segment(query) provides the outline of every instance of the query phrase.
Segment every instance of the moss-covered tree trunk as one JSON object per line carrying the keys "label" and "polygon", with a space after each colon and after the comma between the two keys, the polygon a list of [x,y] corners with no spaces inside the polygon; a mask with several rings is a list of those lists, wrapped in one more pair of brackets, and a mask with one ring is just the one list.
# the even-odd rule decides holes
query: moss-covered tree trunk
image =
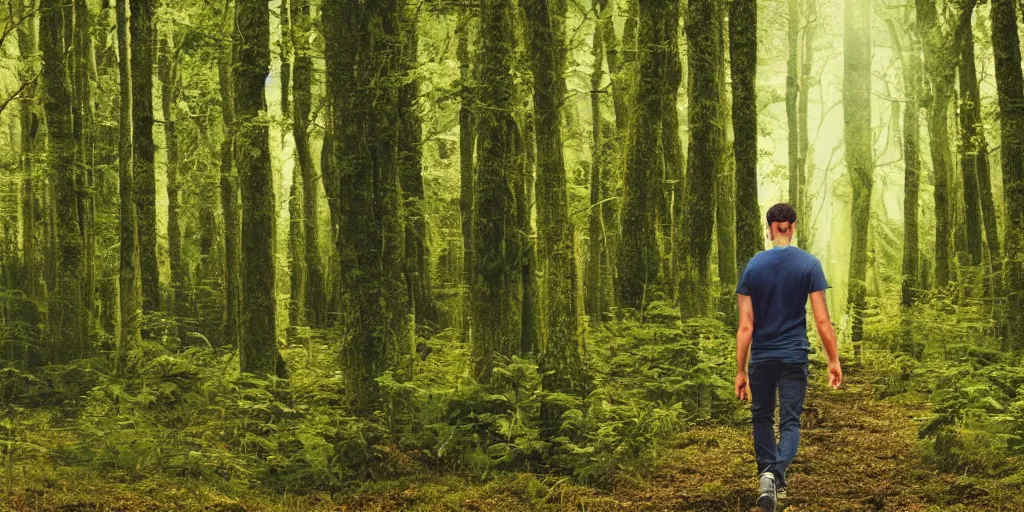
{"label": "moss-covered tree trunk", "polygon": [[720,127],[722,105],[719,67],[721,63],[717,55],[720,51],[722,31],[718,5],[715,0],[692,0],[688,5],[686,32],[689,44],[688,65],[691,79],[689,117],[690,137],[685,218],[680,224],[684,241],[679,259],[682,273],[679,294],[680,312],[685,319],[709,314],[710,259],[713,231],[710,226],[715,216],[714,185],[716,176],[722,171],[722,131]]}
{"label": "moss-covered tree trunk", "polygon": [[720,3],[719,29],[723,31],[718,40],[719,48],[716,53],[719,91],[721,102],[719,113],[720,119],[718,126],[720,131],[721,149],[721,165],[715,178],[716,238],[716,246],[719,286],[716,305],[730,323],[736,318],[736,301],[734,295],[738,279],[736,260],[736,236],[735,169],[734,152],[729,150],[734,144],[731,120],[731,102],[728,94],[726,62],[726,35],[725,30],[728,13],[727,6]]}
{"label": "moss-covered tree trunk", "polygon": [[40,0],[40,48],[43,58],[41,77],[42,85],[43,108],[46,115],[49,149],[49,161],[53,192],[52,206],[54,210],[53,288],[49,295],[49,342],[48,361],[56,363],[66,362],[85,356],[89,349],[88,326],[89,313],[85,300],[85,248],[80,221],[78,179],[78,168],[75,164],[76,144],[73,131],[72,92],[69,70],[69,41],[65,40],[64,24],[72,18],[72,13],[64,3],[51,0]]}
{"label": "moss-covered tree trunk", "polygon": [[1017,350],[1024,346],[1024,253],[1024,171],[1024,79],[1022,75],[1020,42],[1017,24],[1017,4],[1011,0],[993,0],[991,10],[992,38],[998,99],[1001,142],[1001,160],[1005,202],[1007,215],[1005,224],[1006,262],[1005,266],[1007,301],[1005,306],[1007,318],[1006,348]]}
{"label": "moss-covered tree trunk", "polygon": [[619,298],[621,306],[641,310],[647,301],[658,276],[660,257],[657,241],[656,210],[660,175],[654,172],[661,167],[659,147],[662,135],[662,116],[664,84],[668,76],[664,60],[659,58],[666,36],[664,15],[673,2],[666,0],[644,0],[639,3],[638,54],[638,68],[633,93],[627,143],[623,195],[621,214],[622,233],[617,260]]}
{"label": "moss-covered tree trunk", "polygon": [[[520,4],[525,14],[527,47],[534,81],[533,100],[536,125],[537,167],[536,198],[538,216],[539,268],[544,277],[541,297],[542,325],[539,363],[544,375],[541,382],[546,391],[564,393],[581,393],[586,385],[583,364],[583,341],[578,323],[577,273],[573,223],[569,215],[567,183],[562,141],[561,110],[566,90],[565,77],[565,0],[521,0]],[[563,409],[547,409],[543,412],[548,423],[555,424]]]}
{"label": "moss-covered tree trunk", "polygon": [[[226,38],[219,53],[217,65],[220,89],[220,98],[224,135],[220,150],[220,184],[221,204],[224,220],[224,285],[225,317],[224,336],[226,343],[231,346],[238,347],[240,342],[241,284],[241,271],[240,210],[238,190],[238,176],[235,170],[234,157],[235,118],[232,79],[232,68],[234,45],[231,38]],[[234,16],[230,0],[224,0],[222,27],[225,34],[232,34]]]}
{"label": "moss-covered tree trunk", "polygon": [[403,8],[402,29],[402,48],[401,69],[405,77],[399,92],[399,113],[400,119],[399,152],[400,177],[405,207],[405,253],[406,257],[405,270],[408,293],[417,324],[432,325],[437,323],[437,316],[432,294],[427,215],[424,206],[424,189],[422,171],[422,124],[418,100],[420,89],[419,79],[415,75],[418,66],[419,42],[417,23],[420,6],[420,2],[407,2]]}
{"label": "moss-covered tree trunk", "polygon": [[604,299],[602,271],[606,264],[604,231],[602,225],[604,216],[602,186],[603,143],[600,87],[604,76],[603,70],[604,52],[602,21],[604,15],[600,7],[595,6],[595,13],[598,18],[592,38],[591,55],[593,59],[593,65],[590,77],[591,135],[591,162],[589,186],[590,209],[588,213],[588,237],[587,264],[585,272],[585,309],[592,325],[596,325],[600,323],[607,306]]}
{"label": "moss-covered tree trunk", "polygon": [[292,44],[295,56],[292,75],[293,87],[294,118],[292,127],[302,184],[302,207],[304,254],[307,277],[305,288],[305,307],[309,324],[313,327],[325,328],[328,324],[328,302],[324,266],[320,251],[319,222],[321,179],[315,167],[310,144],[309,132],[312,106],[313,56],[310,39],[313,28],[311,0],[291,0]]}
{"label": "moss-covered tree trunk", "polygon": [[118,159],[119,196],[120,200],[119,215],[119,310],[120,320],[117,327],[117,344],[115,360],[119,365],[126,351],[138,344],[140,335],[139,326],[141,307],[141,296],[136,209],[134,200],[132,134],[132,105],[130,59],[130,42],[128,30],[128,12],[127,0],[118,0],[115,7],[116,12],[120,104],[119,108]]}
{"label": "moss-covered tree trunk", "polygon": [[737,269],[741,274],[747,263],[763,246],[761,227],[761,215],[758,200],[757,157],[757,125],[756,78],[758,49],[757,34],[757,9],[756,0],[733,0],[730,7],[729,26],[729,43],[732,86],[732,124],[734,135],[734,151],[736,167],[736,249]]}
{"label": "moss-covered tree trunk", "polygon": [[799,73],[799,37],[801,21],[800,8],[800,0],[787,0],[787,62],[785,99],[787,126],[788,184],[788,203],[795,208],[800,207],[800,161],[799,144],[800,138],[798,118],[798,98],[800,94]]}
{"label": "moss-covered tree trunk", "polygon": [[157,34],[154,16],[156,7],[153,0],[136,0],[130,2],[130,17],[129,24],[132,50],[130,54],[131,61],[133,108],[133,168],[138,227],[141,283],[142,287],[143,309],[147,312],[160,311],[159,267],[157,257],[157,247],[155,153],[156,149],[153,136],[154,113],[153,96],[153,67],[157,44]]}
{"label": "moss-covered tree trunk", "polygon": [[[182,259],[182,243],[181,224],[179,212],[180,202],[180,161],[176,113],[178,93],[178,50],[174,45],[171,33],[167,34],[161,41],[158,70],[161,83],[161,105],[163,117],[164,139],[166,155],[166,187],[168,199],[167,213],[168,249],[171,283],[170,295],[166,310],[171,317],[177,317],[182,314],[181,306],[184,302],[186,281],[185,264]],[[178,335],[183,339],[184,331],[179,329]]]}
{"label": "moss-covered tree trunk", "polygon": [[964,184],[963,190],[966,208],[966,224],[972,226],[967,231],[967,247],[971,267],[981,267],[983,255],[983,240],[987,223],[983,216],[978,169],[981,165],[981,145],[984,135],[982,121],[980,114],[980,95],[976,70],[973,31],[968,24],[962,47],[959,66],[961,143],[960,150],[960,158]]}
{"label": "moss-covered tree trunk", "polygon": [[671,297],[675,297],[675,288],[678,283],[676,253],[680,242],[677,227],[685,195],[685,170],[686,162],[679,134],[678,99],[683,74],[679,44],[679,6],[673,2],[664,14],[666,23],[663,46],[659,56],[665,67],[665,78],[663,96],[661,141],[663,169],[662,182],[659,193],[664,204],[660,211],[661,217],[659,221],[663,236],[663,279],[664,287]]}
{"label": "moss-covered tree trunk", "polygon": [[814,208],[811,202],[810,184],[815,168],[813,155],[809,155],[810,147],[808,120],[808,111],[811,82],[811,73],[814,63],[814,52],[819,18],[817,0],[806,0],[802,10],[803,30],[803,45],[800,57],[799,86],[797,113],[799,184],[798,196],[799,204],[795,205],[802,221],[799,230],[799,246],[808,251],[814,251]]}
{"label": "moss-covered tree trunk", "polygon": [[274,247],[274,229],[276,221],[272,170],[270,161],[269,132],[264,86],[270,67],[269,21],[270,13],[268,4],[259,0],[237,0],[235,18],[236,60],[233,67],[232,82],[235,111],[235,157],[238,165],[242,210],[241,235],[241,271],[242,277],[240,362],[242,371],[259,375],[274,374],[281,377],[287,375],[277,347],[276,330],[276,301]]}
{"label": "moss-covered tree trunk", "polygon": [[91,14],[86,0],[73,0],[73,32],[72,36],[73,58],[70,65],[72,84],[73,110],[73,131],[76,142],[76,165],[78,165],[79,212],[84,246],[84,265],[85,269],[84,301],[92,317],[98,309],[96,299],[96,271],[95,196],[94,106],[92,98],[92,82],[91,78],[92,50]]}
{"label": "moss-covered tree trunk", "polygon": [[[920,121],[921,65],[920,48],[913,39],[909,51],[899,48],[902,54],[901,63],[905,95],[907,99],[903,112],[904,197],[904,227],[901,292],[901,305],[908,307],[914,305],[917,299],[919,264],[919,198],[921,175]],[[895,27],[891,26],[889,31],[895,41],[899,41]]]}
{"label": "moss-covered tree trunk", "polygon": [[463,250],[462,275],[465,288],[462,299],[462,330],[463,342],[471,339],[472,312],[471,308],[474,258],[472,221],[473,215],[475,170],[474,165],[475,141],[472,112],[474,95],[473,90],[469,44],[469,27],[471,19],[465,12],[460,14],[457,32],[457,56],[460,68],[460,76],[459,93],[460,97],[459,120],[460,190],[459,204]]}
{"label": "moss-covered tree trunk", "polygon": [[517,89],[511,73],[514,63],[516,40],[514,28],[515,15],[511,0],[481,0],[481,44],[480,75],[474,120],[474,126],[477,136],[477,159],[473,213],[473,246],[475,254],[473,277],[473,358],[476,378],[488,382],[493,368],[502,358],[519,354],[521,346],[523,303],[522,259],[526,249],[522,233],[522,221],[526,213],[520,211],[524,192],[524,143],[514,116]]}
{"label": "moss-covered tree trunk", "polygon": [[844,74],[842,91],[844,118],[845,156],[853,193],[852,212],[851,254],[849,275],[848,310],[852,319],[851,338],[854,344],[855,358],[860,359],[864,312],[866,305],[867,252],[874,167],[871,126],[871,58],[870,31],[871,9],[869,0],[845,0],[844,19]]}
{"label": "moss-covered tree trunk", "polygon": [[379,387],[375,379],[387,371],[396,372],[396,378],[408,377],[411,370],[412,343],[409,330],[408,306],[403,275],[404,249],[398,147],[399,133],[398,100],[401,76],[400,3],[396,0],[364,3],[351,0],[330,0],[324,3],[323,17],[339,23],[325,26],[327,85],[333,108],[331,120],[336,138],[333,159],[338,175],[340,206],[339,247],[345,295],[342,316],[348,337],[342,350],[346,390],[354,410],[365,415],[379,406]]}

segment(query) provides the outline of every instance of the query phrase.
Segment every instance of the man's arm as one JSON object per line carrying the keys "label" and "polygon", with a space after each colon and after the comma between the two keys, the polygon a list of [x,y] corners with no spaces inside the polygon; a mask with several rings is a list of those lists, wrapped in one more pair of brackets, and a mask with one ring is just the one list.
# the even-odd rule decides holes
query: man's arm
{"label": "man's arm", "polygon": [[829,362],[829,384],[836,389],[842,384],[842,372],[838,354],[836,335],[828,313],[825,290],[810,293],[811,304],[816,326]]}
{"label": "man's arm", "polygon": [[747,373],[747,367],[749,351],[752,339],[754,320],[751,297],[749,295],[737,294],[739,324],[736,335],[737,341],[737,356],[736,397],[742,400],[749,399]]}

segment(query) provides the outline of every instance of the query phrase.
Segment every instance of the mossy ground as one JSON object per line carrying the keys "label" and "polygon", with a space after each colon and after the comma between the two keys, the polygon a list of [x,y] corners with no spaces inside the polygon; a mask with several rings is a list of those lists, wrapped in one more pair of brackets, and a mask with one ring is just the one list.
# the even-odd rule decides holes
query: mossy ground
{"label": "mossy ground", "polygon": [[[5,472],[0,511],[155,511],[416,511],[478,510],[483,511],[751,511],[755,498],[754,464],[748,423],[734,426],[697,426],[680,434],[645,478],[620,482],[609,490],[578,486],[565,477],[514,473],[492,474],[486,480],[462,475],[422,471],[405,478],[367,483],[348,492],[282,496],[251,489],[243,492],[229,491],[208,483],[156,476],[136,481],[125,481],[84,468],[67,467],[41,462],[13,468],[9,486]],[[1024,510],[1024,499],[1017,483],[940,473],[923,461],[917,442],[918,418],[928,412],[929,404],[905,399],[899,402],[877,399],[871,391],[869,376],[852,374],[840,392],[816,385],[809,391],[800,453],[789,474],[789,497],[782,509],[789,512],[831,511],[1001,511]]]}

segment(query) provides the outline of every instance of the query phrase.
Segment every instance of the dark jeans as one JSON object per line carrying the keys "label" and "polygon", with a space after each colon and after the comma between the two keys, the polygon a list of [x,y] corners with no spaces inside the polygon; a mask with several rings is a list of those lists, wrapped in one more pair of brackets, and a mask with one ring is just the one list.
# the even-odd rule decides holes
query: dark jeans
{"label": "dark jeans", "polygon": [[[786,483],[785,477],[786,471],[797,453],[800,435],[800,420],[807,387],[808,371],[808,363],[786,363],[776,360],[768,360],[749,365],[748,376],[752,396],[751,405],[753,424],[754,445],[759,475],[765,471],[770,471],[775,474],[777,487],[784,487]],[[774,419],[776,391],[779,397],[779,440],[777,444],[774,429]]]}

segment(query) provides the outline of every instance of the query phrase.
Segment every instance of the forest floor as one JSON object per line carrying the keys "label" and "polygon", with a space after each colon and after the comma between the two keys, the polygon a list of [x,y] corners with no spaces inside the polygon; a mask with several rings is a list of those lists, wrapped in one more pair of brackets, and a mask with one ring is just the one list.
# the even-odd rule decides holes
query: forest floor
{"label": "forest floor", "polygon": [[[140,482],[117,482],[87,473],[64,473],[26,486],[12,494],[0,493],[0,511],[125,511],[315,511],[470,510],[510,512],[523,510],[566,511],[754,511],[756,482],[749,424],[730,426],[696,426],[680,434],[645,480],[624,482],[607,491],[574,485],[565,478],[520,474],[498,474],[486,483],[459,475],[424,473],[402,479],[370,483],[351,494],[284,496],[252,492],[243,497],[230,497],[202,483],[152,477]],[[918,418],[930,411],[928,403],[879,400],[871,391],[868,376],[851,375],[839,392],[815,385],[808,392],[800,452],[789,473],[789,498],[781,504],[784,511],[981,511],[1024,510],[1024,496],[1008,484],[965,476],[940,473],[925,463],[917,447]]]}

